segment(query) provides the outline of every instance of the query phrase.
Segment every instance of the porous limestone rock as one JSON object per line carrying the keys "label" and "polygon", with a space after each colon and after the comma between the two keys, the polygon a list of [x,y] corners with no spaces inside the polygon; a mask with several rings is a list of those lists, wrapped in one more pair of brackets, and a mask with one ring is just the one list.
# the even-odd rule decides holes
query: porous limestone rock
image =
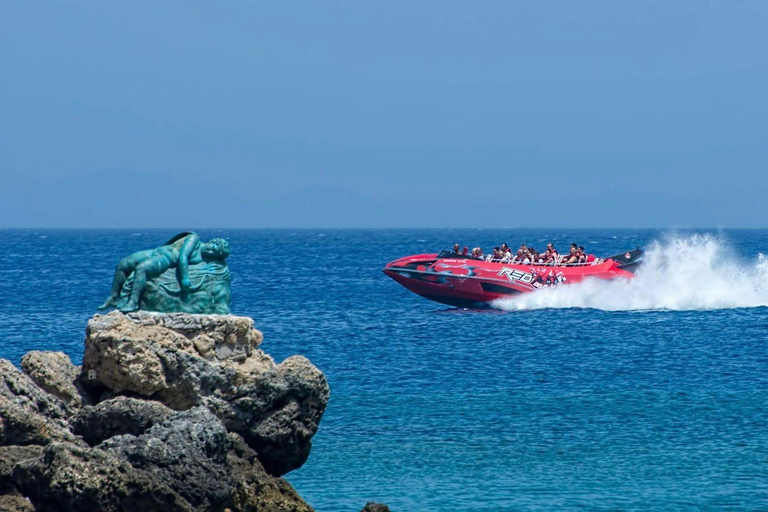
{"label": "porous limestone rock", "polygon": [[306,504],[285,479],[271,476],[266,473],[258,459],[256,452],[249,447],[240,436],[234,433],[230,433],[231,449],[227,456],[227,462],[231,472],[230,477],[232,482],[231,505],[231,511],[242,511],[255,512],[264,511],[287,512],[313,512],[312,508]]}
{"label": "porous limestone rock", "polygon": [[253,451],[236,434],[228,433],[221,422],[203,406],[185,411],[171,413],[165,421],[155,424],[139,436],[127,434],[113,437],[93,448],[82,448],[69,443],[52,443],[36,458],[29,458],[29,454],[16,457],[24,459],[15,464],[10,477],[14,486],[8,496],[28,496],[38,511],[99,511],[110,512],[137,510],[147,512],[218,511],[313,512],[285,480],[267,474]]}
{"label": "porous limestone rock", "polygon": [[[186,411],[173,413],[165,422],[153,426],[140,436],[122,435],[104,441],[97,447],[123,460],[127,460],[133,468],[149,473],[154,481],[176,490],[193,508],[208,510],[224,504],[229,498],[231,489],[226,464],[226,457],[230,447],[230,441],[226,430],[220,421],[203,406]],[[193,487],[187,482],[196,482]]]}
{"label": "porous limestone rock", "polygon": [[7,512],[34,512],[34,508],[30,501],[19,492],[12,483],[10,479],[12,471],[16,464],[23,461],[35,459],[39,457],[44,447],[33,445],[27,446],[4,446],[0,447],[0,511]]}
{"label": "porous limestone rock", "polygon": [[311,438],[315,433],[329,398],[329,389],[324,375],[305,358],[295,355],[278,365],[257,347],[263,339],[250,318],[216,315],[164,314],[142,312],[125,315],[117,311],[104,315],[96,315],[88,323],[81,378],[92,386],[103,388],[114,394],[133,394],[156,400],[175,410],[185,410],[203,404],[223,422],[228,431],[238,433],[257,453],[268,473],[279,476],[299,467],[306,461],[311,447]]}
{"label": "porous limestone rock", "polygon": [[39,388],[31,378],[15,367],[7,360],[0,359],[0,446],[37,444],[44,445],[56,440],[75,440],[66,423],[69,411],[63,402]]}
{"label": "porous limestone rock", "polygon": [[30,351],[21,360],[21,367],[39,387],[58,398],[68,405],[75,407],[81,406],[84,401],[84,396],[78,388],[76,380],[81,370],[73,364],[68,356],[62,352],[38,351]]}
{"label": "porous limestone rock", "polygon": [[305,462],[311,442],[328,400],[329,389],[323,374],[304,357],[294,356],[278,365],[258,348],[262,338],[250,319],[229,316],[139,313],[126,315],[117,312],[93,318],[88,326],[84,362],[80,375],[63,353],[33,352],[23,358],[26,374],[5,360],[0,360],[0,510],[28,512],[68,511],[219,512],[313,512],[280,475]]}
{"label": "porous limestone rock", "polygon": [[100,402],[95,406],[86,406],[75,415],[71,421],[73,432],[81,436],[89,445],[93,446],[115,436],[127,434],[139,436],[155,424],[163,422],[174,411],[159,402],[148,400],[143,400],[122,396]]}
{"label": "porous limestone rock", "polygon": [[38,512],[81,511],[119,512],[131,510],[142,511],[155,511],[164,510],[185,512],[194,510],[176,491],[158,482],[148,473],[134,469],[129,463],[101,450],[78,446],[67,442],[47,445],[40,458],[17,463],[13,470],[11,478],[17,489],[32,502]]}
{"label": "porous limestone rock", "polygon": [[13,487],[9,485],[8,486],[0,485],[0,511],[5,512],[35,512],[35,509],[31,502]]}
{"label": "porous limestone rock", "polygon": [[373,502],[368,502],[365,506],[360,512],[390,512],[390,508],[386,505]]}

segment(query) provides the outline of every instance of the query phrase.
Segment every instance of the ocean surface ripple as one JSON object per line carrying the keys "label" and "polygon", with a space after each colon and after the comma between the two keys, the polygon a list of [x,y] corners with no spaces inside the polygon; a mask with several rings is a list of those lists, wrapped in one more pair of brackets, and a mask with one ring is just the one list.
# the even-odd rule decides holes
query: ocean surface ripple
{"label": "ocean surface ripple", "polygon": [[[641,510],[768,510],[768,262],[768,231],[682,232],[673,233],[639,230],[443,230],[202,230],[202,237],[225,236],[232,244],[233,313],[252,316],[266,337],[263,348],[278,360],[303,353],[327,374],[332,398],[306,465],[286,477],[318,512],[357,512],[367,500],[388,503],[394,511]],[[0,356],[16,362],[29,350],[63,350],[80,363],[85,323],[106,296],[115,263],[130,252],[160,244],[173,230],[0,230]],[[473,247],[526,242],[541,246],[550,239],[562,250],[575,240],[602,257],[642,245],[648,250],[646,264],[632,282],[590,282],[499,303],[499,309],[479,312],[447,308],[415,296],[384,276],[380,268],[396,257],[446,248],[456,242]]]}

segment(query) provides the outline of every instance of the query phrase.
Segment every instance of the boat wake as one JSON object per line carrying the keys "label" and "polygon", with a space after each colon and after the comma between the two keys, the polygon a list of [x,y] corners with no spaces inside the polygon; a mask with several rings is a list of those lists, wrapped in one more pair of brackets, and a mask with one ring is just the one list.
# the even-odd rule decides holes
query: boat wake
{"label": "boat wake", "polygon": [[550,308],[588,308],[611,311],[654,310],[711,310],[768,306],[768,258],[761,253],[752,263],[738,262],[725,239],[708,235],[694,235],[687,237],[671,236],[648,245],[643,262],[632,280],[590,280],[577,284],[546,289],[512,298],[495,301],[492,306],[505,310],[526,310]]}

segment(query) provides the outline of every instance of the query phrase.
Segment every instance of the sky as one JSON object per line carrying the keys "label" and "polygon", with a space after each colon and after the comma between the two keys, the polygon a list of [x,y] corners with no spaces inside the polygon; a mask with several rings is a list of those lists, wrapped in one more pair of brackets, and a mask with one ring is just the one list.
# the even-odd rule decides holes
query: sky
{"label": "sky", "polygon": [[623,1],[477,2],[440,1],[108,2],[95,1],[6,2],[0,20],[0,227],[181,227],[185,228],[338,227],[748,227],[768,228],[768,213],[764,207],[768,179],[768,1]]}

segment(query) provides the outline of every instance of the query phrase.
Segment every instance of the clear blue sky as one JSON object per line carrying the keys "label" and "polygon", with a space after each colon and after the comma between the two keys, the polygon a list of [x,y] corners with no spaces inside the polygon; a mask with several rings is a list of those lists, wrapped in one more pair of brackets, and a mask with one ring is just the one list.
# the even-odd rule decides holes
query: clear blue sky
{"label": "clear blue sky", "polygon": [[523,2],[369,1],[287,2],[5,2],[0,19],[0,227],[500,227],[505,226],[622,227],[767,227],[768,157],[768,1]]}

